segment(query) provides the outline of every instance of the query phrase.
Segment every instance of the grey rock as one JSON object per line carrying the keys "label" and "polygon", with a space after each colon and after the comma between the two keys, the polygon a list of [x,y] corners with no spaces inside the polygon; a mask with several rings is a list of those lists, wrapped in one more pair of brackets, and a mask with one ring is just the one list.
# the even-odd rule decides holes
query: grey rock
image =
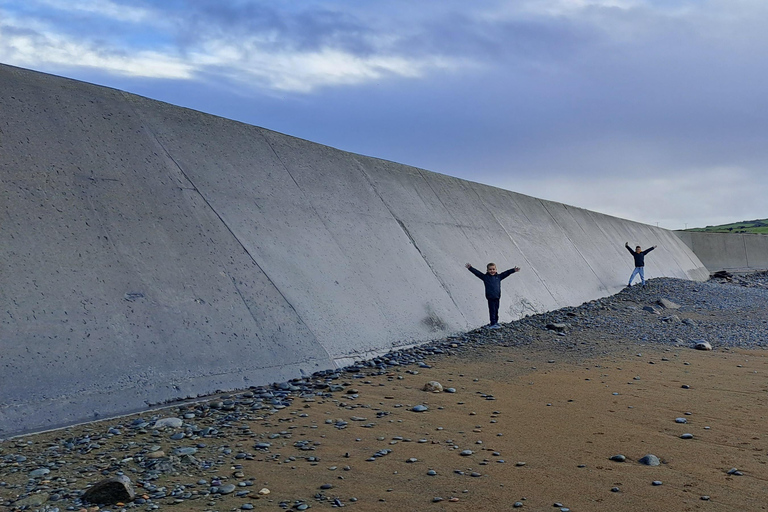
{"label": "grey rock", "polygon": [[707,351],[711,351],[712,349],[712,345],[707,341],[702,340],[694,342],[694,349],[699,350]]}
{"label": "grey rock", "polygon": [[158,420],[157,420],[151,428],[160,428],[165,427],[178,428],[183,426],[183,420],[180,418],[163,418]]}
{"label": "grey rock", "polygon": [[46,503],[49,499],[49,494],[42,492],[26,497],[13,502],[13,510],[23,510],[27,507],[39,507]]}
{"label": "grey rock", "polygon": [[233,484],[224,484],[226,485],[219,486],[217,490],[217,493],[222,494],[230,494],[236,490],[236,486]]}
{"label": "grey rock", "polygon": [[131,481],[125,474],[115,477],[102,480],[96,483],[85,491],[81,498],[83,502],[87,503],[112,505],[121,502],[125,503],[133,501],[135,497],[135,492],[132,486]]}
{"label": "grey rock", "polygon": [[663,298],[660,298],[657,303],[661,306],[666,309],[680,309],[681,306],[667,299]]}
{"label": "grey rock", "polygon": [[49,474],[50,474],[50,470],[47,468],[41,468],[30,471],[29,476],[31,478],[37,478],[45,476]]}
{"label": "grey rock", "polygon": [[638,460],[639,463],[644,465],[651,466],[659,466],[661,462],[660,461],[658,457],[652,454],[647,454]]}

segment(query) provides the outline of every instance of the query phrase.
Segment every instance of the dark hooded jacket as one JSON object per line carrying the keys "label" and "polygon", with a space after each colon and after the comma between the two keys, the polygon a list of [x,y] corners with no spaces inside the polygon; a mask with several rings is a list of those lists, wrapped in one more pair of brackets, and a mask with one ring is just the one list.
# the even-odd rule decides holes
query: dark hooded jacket
{"label": "dark hooded jacket", "polygon": [[471,266],[468,270],[483,281],[485,285],[485,293],[486,299],[501,299],[501,281],[516,271],[514,268],[505,271],[501,273],[497,273],[496,275],[491,275],[487,273],[483,273]]}
{"label": "dark hooded jacket", "polygon": [[635,267],[644,267],[644,256],[654,249],[653,247],[649,248],[642,252],[638,253],[632,249],[628,246],[625,246],[628,251],[634,256]]}

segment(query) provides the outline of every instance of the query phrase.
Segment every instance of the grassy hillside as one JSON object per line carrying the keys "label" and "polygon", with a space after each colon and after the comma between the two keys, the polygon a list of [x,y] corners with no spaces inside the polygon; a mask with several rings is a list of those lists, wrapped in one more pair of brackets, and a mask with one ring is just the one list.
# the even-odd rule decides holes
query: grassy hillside
{"label": "grassy hillside", "polygon": [[768,234],[768,219],[760,219],[756,220],[744,221],[734,223],[715,226],[707,226],[704,228],[691,228],[683,231],[722,233],[747,233]]}

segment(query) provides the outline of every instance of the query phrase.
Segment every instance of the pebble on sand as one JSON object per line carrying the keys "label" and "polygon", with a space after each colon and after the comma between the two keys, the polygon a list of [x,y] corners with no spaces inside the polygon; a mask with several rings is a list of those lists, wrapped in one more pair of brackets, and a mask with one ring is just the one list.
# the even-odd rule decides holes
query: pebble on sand
{"label": "pebble on sand", "polygon": [[424,385],[423,390],[427,392],[429,392],[438,393],[443,391],[443,387],[441,383],[437,381],[429,381]]}
{"label": "pebble on sand", "polygon": [[649,466],[659,466],[661,462],[660,461],[658,457],[652,454],[647,454],[637,461],[641,464]]}

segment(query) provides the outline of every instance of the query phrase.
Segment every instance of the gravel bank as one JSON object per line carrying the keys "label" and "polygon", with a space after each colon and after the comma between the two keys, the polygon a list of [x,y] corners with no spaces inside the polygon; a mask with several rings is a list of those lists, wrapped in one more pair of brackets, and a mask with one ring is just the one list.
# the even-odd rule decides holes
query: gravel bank
{"label": "gravel bank", "polygon": [[[558,448],[554,440],[514,463],[505,436],[520,439],[526,434],[503,419],[520,415],[537,416],[541,413],[525,413],[521,402],[513,403],[496,388],[523,376],[533,384],[542,367],[555,368],[555,362],[576,363],[653,349],[669,355],[648,362],[669,364],[699,341],[709,341],[715,353],[729,354],[735,349],[756,349],[768,346],[768,272],[700,283],[665,278],[649,280],[647,287],[633,286],[614,296],[509,323],[498,330],[479,329],[424,346],[395,352],[339,370],[323,372],[308,378],[211,397],[198,402],[171,405],[165,409],[0,442],[0,507],[15,511],[115,511],[167,509],[205,511],[357,507],[361,510],[386,510],[393,501],[414,510],[470,510],[466,497],[481,494],[491,510],[505,510],[515,504],[530,507],[533,502],[521,494],[510,495],[502,488],[510,475],[488,467],[528,468],[557,466]],[[127,475],[136,489],[135,499],[117,504],[87,504],[83,493],[98,480]],[[530,407],[558,408],[559,403],[554,388],[545,386]],[[557,484],[530,485],[527,492],[540,498],[542,508]],[[375,485],[415,467],[419,469],[406,484],[396,480],[381,491]],[[603,401],[613,414],[621,393],[600,391]],[[444,392],[426,394],[421,386],[437,378],[443,381]],[[611,481],[604,492],[623,496],[627,484]],[[594,447],[578,447],[574,456],[588,460]],[[633,386],[657,377],[637,370]],[[597,459],[608,460],[616,449],[609,442]],[[583,417],[584,428],[595,430],[601,421]],[[691,411],[663,412],[673,422]],[[356,489],[338,490],[360,474]],[[542,433],[537,426],[527,444],[535,445]],[[598,466],[595,462],[572,465],[579,470]],[[398,485],[410,494],[396,502]],[[678,500],[658,509],[680,509]],[[655,477],[653,487],[670,488]],[[581,398],[570,398],[559,404],[578,403]],[[555,439],[554,424],[545,431]],[[484,429],[495,432],[482,441]],[[443,483],[446,474],[459,480]],[[674,433],[675,443],[687,432]],[[612,385],[606,372],[602,382]],[[593,414],[585,404],[584,414]]]}

